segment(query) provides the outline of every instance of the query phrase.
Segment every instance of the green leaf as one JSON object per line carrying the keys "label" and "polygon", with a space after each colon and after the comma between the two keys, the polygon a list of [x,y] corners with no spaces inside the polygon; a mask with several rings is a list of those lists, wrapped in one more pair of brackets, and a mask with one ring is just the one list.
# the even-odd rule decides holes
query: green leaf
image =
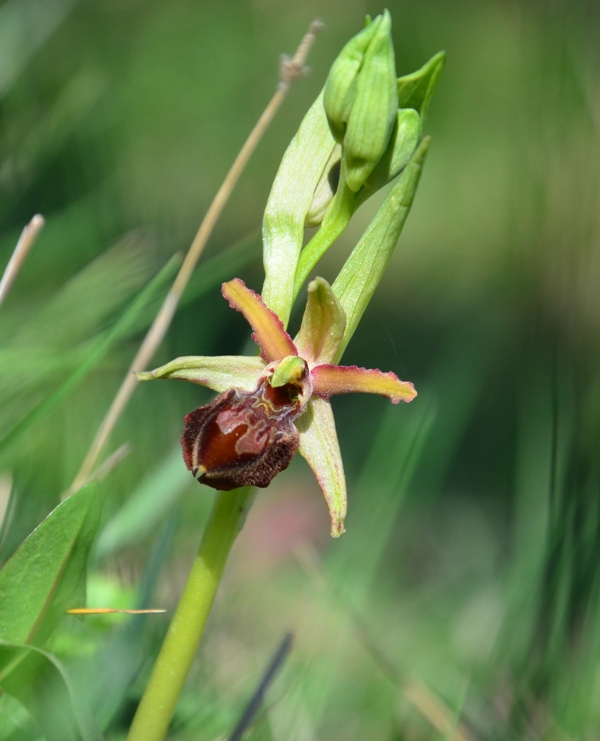
{"label": "green leaf", "polygon": [[335,361],[338,362],[353,334],[377,286],[392,255],[412,204],[431,139],[427,136],[421,143],[404,171],[379,210],[358,244],[350,255],[333,285],[333,289],[347,317],[346,330]]}
{"label": "green leaf", "polygon": [[429,105],[445,63],[446,54],[443,50],[435,55],[420,69],[397,80],[398,92],[398,102],[399,108],[413,108],[419,113],[421,120],[421,131],[425,121]]}
{"label": "green leaf", "polygon": [[98,484],[93,483],[81,489],[53,510],[21,545],[0,571],[0,640],[15,643],[31,643],[42,644],[68,609],[85,605],[85,587],[86,563],[91,544],[97,530],[102,504]]}
{"label": "green leaf", "polygon": [[102,741],[102,737],[90,715],[80,703],[65,668],[53,655],[38,648],[0,641],[0,688],[23,705],[38,725],[47,741]]}
{"label": "green leaf", "polygon": [[297,263],[304,237],[304,223],[313,203],[315,192],[331,156],[335,143],[329,127],[323,106],[323,97],[321,93],[304,118],[297,133],[285,153],[271,190],[264,215],[263,232],[265,279],[262,296],[267,306],[279,316],[286,327],[293,302],[293,289]]}

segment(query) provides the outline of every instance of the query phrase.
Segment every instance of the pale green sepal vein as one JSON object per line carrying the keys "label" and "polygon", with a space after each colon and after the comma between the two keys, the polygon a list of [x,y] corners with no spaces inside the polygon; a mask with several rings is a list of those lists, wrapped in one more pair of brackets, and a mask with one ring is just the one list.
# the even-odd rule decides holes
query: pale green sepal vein
{"label": "pale green sepal vein", "polygon": [[347,317],[346,329],[335,362],[339,362],[344,350],[355,331],[392,255],[413,202],[424,162],[431,140],[427,136],[421,143],[409,163],[359,242],[350,255],[333,285],[333,289]]}
{"label": "pale green sepal vein", "polygon": [[141,371],[136,373],[138,380],[143,381],[162,379],[170,379],[185,380],[205,386],[220,393],[231,388],[247,391],[252,391],[256,389],[259,377],[265,367],[265,363],[260,357],[238,356],[182,356],[152,371]]}

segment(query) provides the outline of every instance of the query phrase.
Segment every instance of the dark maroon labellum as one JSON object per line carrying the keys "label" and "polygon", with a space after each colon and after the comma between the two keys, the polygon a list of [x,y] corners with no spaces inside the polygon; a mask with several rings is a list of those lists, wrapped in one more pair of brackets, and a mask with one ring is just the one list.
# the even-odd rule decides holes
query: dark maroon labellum
{"label": "dark maroon labellum", "polygon": [[185,463],[200,482],[219,490],[229,490],[243,486],[251,485],[263,488],[269,485],[276,474],[288,467],[299,446],[299,434],[292,421],[304,410],[300,402],[298,385],[290,384],[277,388],[270,387],[269,381],[264,378],[255,392],[245,392],[232,389],[219,395],[210,403],[194,410],[185,417],[181,442]]}

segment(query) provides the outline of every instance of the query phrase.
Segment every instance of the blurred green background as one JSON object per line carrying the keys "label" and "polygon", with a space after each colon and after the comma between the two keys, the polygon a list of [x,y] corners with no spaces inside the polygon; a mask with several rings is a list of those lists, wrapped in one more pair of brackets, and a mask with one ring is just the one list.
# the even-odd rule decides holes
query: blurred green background
{"label": "blurred green background", "polygon": [[[300,458],[258,497],[239,540],[172,728],[171,739],[224,739],[229,734],[285,631],[294,632],[294,648],[247,737],[252,740],[593,739],[600,737],[600,492],[599,5],[591,2],[520,2],[508,0],[390,0],[398,75],[414,71],[441,48],[449,55],[427,122],[433,143],[413,210],[389,269],[343,360],[395,372],[419,390],[418,400],[399,409],[373,397],[336,397],[334,404],[349,486],[347,532],[340,541],[329,540],[326,507],[307,467]],[[227,0],[10,0],[0,6],[0,263],[6,265],[23,225],[39,211],[48,221],[0,314],[0,502],[5,510],[0,545],[2,562],[57,503],[71,482],[173,275],[172,266],[143,306],[131,310],[132,302],[175,252],[185,250],[231,162],[276,86],[278,55],[292,52],[315,16],[326,22],[310,58],[311,74],[297,84],[260,146],[224,213],[154,365],[179,355],[252,352],[244,321],[220,298],[219,283],[238,275],[258,291],[262,282],[260,227],[265,202],[281,156],[342,46],[381,5],[362,1]],[[191,384],[159,383],[140,386],[111,440],[107,454],[128,442],[132,451],[103,481],[104,521],[90,573],[89,604],[101,606],[175,606],[214,494],[190,479],[177,445],[184,414],[211,397]],[[68,666],[110,741],[123,739],[168,620],[167,617],[66,619],[49,646]],[[385,195],[381,193],[363,206],[317,270],[331,282]],[[0,739],[37,738],[31,722],[14,700],[0,699]]]}

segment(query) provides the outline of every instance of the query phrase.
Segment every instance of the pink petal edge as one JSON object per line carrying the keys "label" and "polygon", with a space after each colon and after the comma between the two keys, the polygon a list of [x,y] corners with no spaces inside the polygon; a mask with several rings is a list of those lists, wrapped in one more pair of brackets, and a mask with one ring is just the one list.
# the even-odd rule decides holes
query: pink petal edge
{"label": "pink petal edge", "polygon": [[311,372],[311,377],[314,393],[325,398],[335,394],[352,393],[375,393],[389,397],[392,403],[396,404],[402,401],[410,402],[418,395],[412,383],[402,381],[392,372],[383,372],[377,369],[367,369],[354,366],[339,366],[327,364],[316,366]]}
{"label": "pink petal edge", "polygon": [[260,348],[262,358],[268,363],[278,360],[290,355],[298,355],[297,348],[277,315],[265,305],[260,295],[247,287],[241,279],[237,278],[222,284],[222,294],[232,308],[243,314],[253,330],[252,338]]}

